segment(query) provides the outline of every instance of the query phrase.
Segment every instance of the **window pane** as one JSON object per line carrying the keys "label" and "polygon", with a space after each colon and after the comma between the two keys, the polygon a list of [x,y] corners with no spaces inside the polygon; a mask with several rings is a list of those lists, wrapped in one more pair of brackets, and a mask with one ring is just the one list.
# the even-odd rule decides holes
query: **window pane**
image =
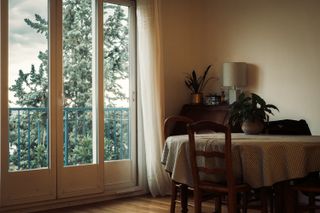
{"label": "window pane", "polygon": [[9,0],[9,52],[9,114],[9,171],[13,171],[48,167],[48,133],[48,106],[49,94],[48,90],[49,86],[48,76],[48,17],[47,15],[48,5],[46,0]]}
{"label": "window pane", "polygon": [[105,104],[105,116],[104,121],[105,125],[104,134],[105,160],[111,160],[130,159],[130,124],[130,109],[129,96],[130,92],[129,59],[129,36],[130,32],[129,25],[129,8],[126,6],[122,6],[105,2],[104,7],[104,78]]}
{"label": "window pane", "polygon": [[92,101],[93,93],[92,89],[93,69],[93,56],[92,49],[93,45],[92,38],[92,5],[91,0],[63,0],[63,64],[64,70],[63,74],[64,86],[64,162],[65,166],[92,163],[93,161],[93,152],[92,145],[93,141],[92,132]]}

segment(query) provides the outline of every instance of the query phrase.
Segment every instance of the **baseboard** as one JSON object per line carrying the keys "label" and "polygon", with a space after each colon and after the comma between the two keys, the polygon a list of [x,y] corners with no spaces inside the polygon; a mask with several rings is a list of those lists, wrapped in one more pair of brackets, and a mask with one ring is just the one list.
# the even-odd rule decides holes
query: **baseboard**
{"label": "baseboard", "polygon": [[0,212],[15,213],[23,213],[43,211],[52,209],[56,209],[60,208],[80,205],[93,203],[111,200],[122,198],[135,196],[142,195],[147,193],[143,188],[135,186],[137,187],[132,187],[116,191],[110,192],[106,192],[97,194],[93,194],[84,196],[80,196],[71,198],[64,198],[53,200],[33,203],[1,207]]}

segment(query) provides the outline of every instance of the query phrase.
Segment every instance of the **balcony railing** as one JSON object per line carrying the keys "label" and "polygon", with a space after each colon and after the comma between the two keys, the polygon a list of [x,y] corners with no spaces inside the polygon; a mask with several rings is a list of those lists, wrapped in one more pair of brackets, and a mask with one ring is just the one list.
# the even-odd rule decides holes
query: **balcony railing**
{"label": "balcony railing", "polygon": [[[49,130],[48,113],[48,108],[9,108],[9,154],[10,170],[19,170],[46,167],[48,167],[49,139],[48,135]],[[63,134],[64,152],[64,165],[75,165],[87,163],[92,163],[93,159],[92,138],[92,108],[64,108],[64,130]],[[104,131],[104,138],[105,160],[118,160],[130,158],[129,127],[129,108],[105,108]]]}

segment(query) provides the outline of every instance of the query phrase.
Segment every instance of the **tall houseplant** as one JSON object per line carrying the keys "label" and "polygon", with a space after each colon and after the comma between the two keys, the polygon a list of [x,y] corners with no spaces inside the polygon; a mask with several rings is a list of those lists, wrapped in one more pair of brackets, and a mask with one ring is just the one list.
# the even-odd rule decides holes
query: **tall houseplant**
{"label": "tall houseplant", "polygon": [[251,93],[251,96],[247,96],[243,93],[241,93],[238,100],[231,105],[230,117],[229,122],[232,126],[240,125],[243,131],[248,134],[256,134],[261,133],[264,127],[264,122],[269,121],[269,115],[273,115],[272,110],[280,110],[274,105],[265,103],[265,100],[255,93]]}
{"label": "tall houseplant", "polygon": [[207,78],[208,73],[209,69],[210,71],[211,65],[209,65],[204,72],[203,76],[197,76],[197,74],[195,70],[193,70],[191,74],[187,74],[186,78],[185,79],[185,84],[189,89],[191,91],[192,99],[192,103],[194,104],[198,104],[202,102],[202,92],[205,87],[210,80],[214,79],[214,77]]}

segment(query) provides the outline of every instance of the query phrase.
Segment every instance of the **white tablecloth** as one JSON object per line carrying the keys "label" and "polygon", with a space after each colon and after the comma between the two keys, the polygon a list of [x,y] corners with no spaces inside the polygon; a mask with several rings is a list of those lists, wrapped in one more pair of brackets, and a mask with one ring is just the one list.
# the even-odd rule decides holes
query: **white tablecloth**
{"label": "white tablecloth", "polygon": [[[232,144],[233,166],[234,172],[237,178],[241,178],[245,182],[255,188],[266,186],[271,186],[277,182],[306,176],[309,172],[316,171],[320,171],[320,136],[290,136],[268,135],[247,135],[236,133],[232,133]],[[167,171],[172,173],[172,180],[192,186],[192,176],[189,158],[188,143],[188,136],[186,135],[168,137],[164,148],[161,161]],[[196,149],[223,149],[223,134],[202,134],[196,135]]]}

